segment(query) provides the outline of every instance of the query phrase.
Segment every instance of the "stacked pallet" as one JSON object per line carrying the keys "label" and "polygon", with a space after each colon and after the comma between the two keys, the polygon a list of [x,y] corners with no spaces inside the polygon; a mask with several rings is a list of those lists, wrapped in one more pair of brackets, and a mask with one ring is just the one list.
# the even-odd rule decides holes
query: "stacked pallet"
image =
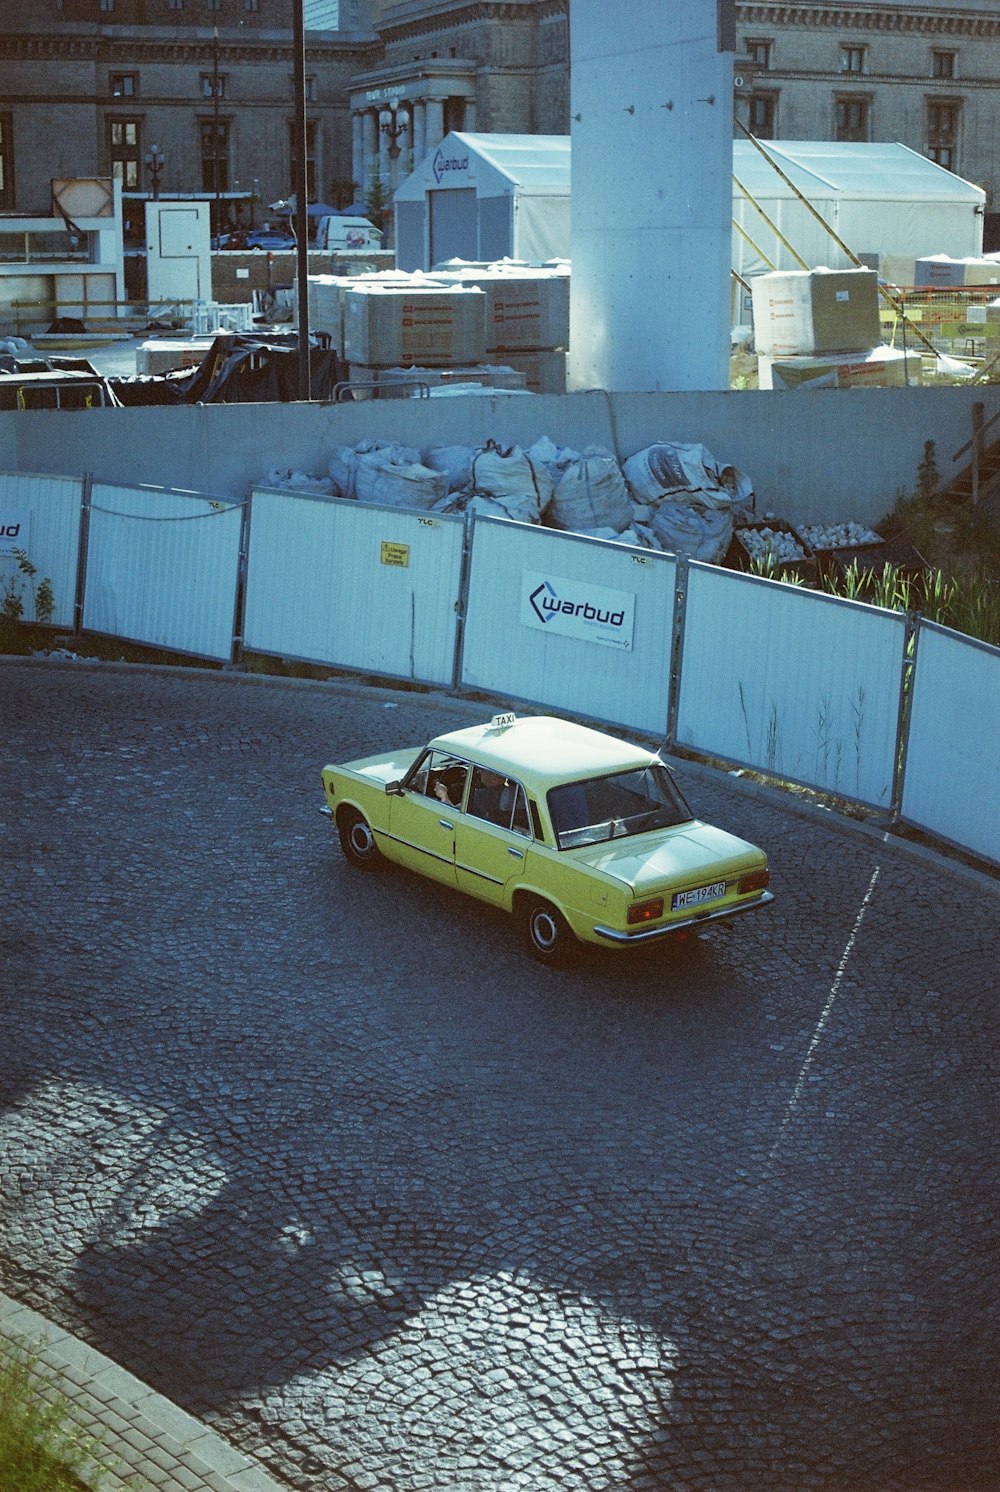
{"label": "stacked pallet", "polygon": [[876,273],[867,269],[833,271],[821,269],[813,271],[778,271],[756,277],[752,283],[753,320],[761,389],[882,386],[903,386],[920,372],[920,360],[882,344]]}
{"label": "stacked pallet", "polygon": [[458,285],[480,289],[486,297],[486,356],[489,361],[505,364],[524,374],[527,389],[543,393],[565,393],[566,384],[566,352],[569,342],[569,265],[533,266],[500,262],[486,265],[454,265],[433,270],[433,278],[445,285]]}

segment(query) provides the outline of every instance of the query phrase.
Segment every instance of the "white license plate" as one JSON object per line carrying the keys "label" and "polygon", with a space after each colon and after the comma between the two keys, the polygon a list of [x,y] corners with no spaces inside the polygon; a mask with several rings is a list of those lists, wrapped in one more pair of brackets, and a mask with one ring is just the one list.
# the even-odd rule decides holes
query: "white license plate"
{"label": "white license plate", "polygon": [[687,909],[724,896],[726,889],[726,882],[722,881],[698,888],[674,894],[671,905],[673,910]]}

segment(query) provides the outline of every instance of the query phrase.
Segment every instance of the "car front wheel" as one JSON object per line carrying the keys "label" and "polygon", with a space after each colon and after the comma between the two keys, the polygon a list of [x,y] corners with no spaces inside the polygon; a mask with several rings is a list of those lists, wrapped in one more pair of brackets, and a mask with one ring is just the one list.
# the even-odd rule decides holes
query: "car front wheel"
{"label": "car front wheel", "polygon": [[542,900],[534,900],[525,903],[521,911],[521,930],[528,952],[539,961],[553,966],[567,963],[575,947],[575,938],[568,924],[554,906]]}
{"label": "car front wheel", "polygon": [[337,818],[338,834],[342,851],[349,862],[356,867],[368,870],[383,868],[385,861],[376,843],[372,829],[363,816],[355,810],[345,808]]}

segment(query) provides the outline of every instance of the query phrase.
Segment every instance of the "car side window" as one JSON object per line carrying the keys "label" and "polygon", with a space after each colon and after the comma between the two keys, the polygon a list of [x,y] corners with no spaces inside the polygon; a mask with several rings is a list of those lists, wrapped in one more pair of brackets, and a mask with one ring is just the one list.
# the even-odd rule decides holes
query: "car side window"
{"label": "car side window", "polygon": [[407,788],[430,798],[443,805],[457,808],[462,805],[469,768],[468,764],[446,752],[427,750],[406,782]]}
{"label": "car side window", "polygon": [[531,833],[525,794],[520,784],[500,773],[476,765],[472,771],[466,811],[471,815],[528,837]]}

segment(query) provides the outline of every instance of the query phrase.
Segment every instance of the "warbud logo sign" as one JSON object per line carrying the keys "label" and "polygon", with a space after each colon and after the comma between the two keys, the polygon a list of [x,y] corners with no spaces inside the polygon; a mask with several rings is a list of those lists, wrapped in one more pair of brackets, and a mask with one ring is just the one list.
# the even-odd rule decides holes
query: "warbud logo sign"
{"label": "warbud logo sign", "polygon": [[456,154],[446,155],[439,147],[434,156],[432,162],[432,169],[436,181],[439,186],[447,173],[467,173],[469,169],[469,154]]}
{"label": "warbud logo sign", "polygon": [[522,575],[521,620],[528,626],[616,648],[631,649],[635,604],[635,594],[605,588],[583,581],[574,581],[525,570]]}
{"label": "warbud logo sign", "polygon": [[0,507],[0,555],[11,556],[20,551],[27,551],[30,546],[29,524],[31,515],[26,511]]}

